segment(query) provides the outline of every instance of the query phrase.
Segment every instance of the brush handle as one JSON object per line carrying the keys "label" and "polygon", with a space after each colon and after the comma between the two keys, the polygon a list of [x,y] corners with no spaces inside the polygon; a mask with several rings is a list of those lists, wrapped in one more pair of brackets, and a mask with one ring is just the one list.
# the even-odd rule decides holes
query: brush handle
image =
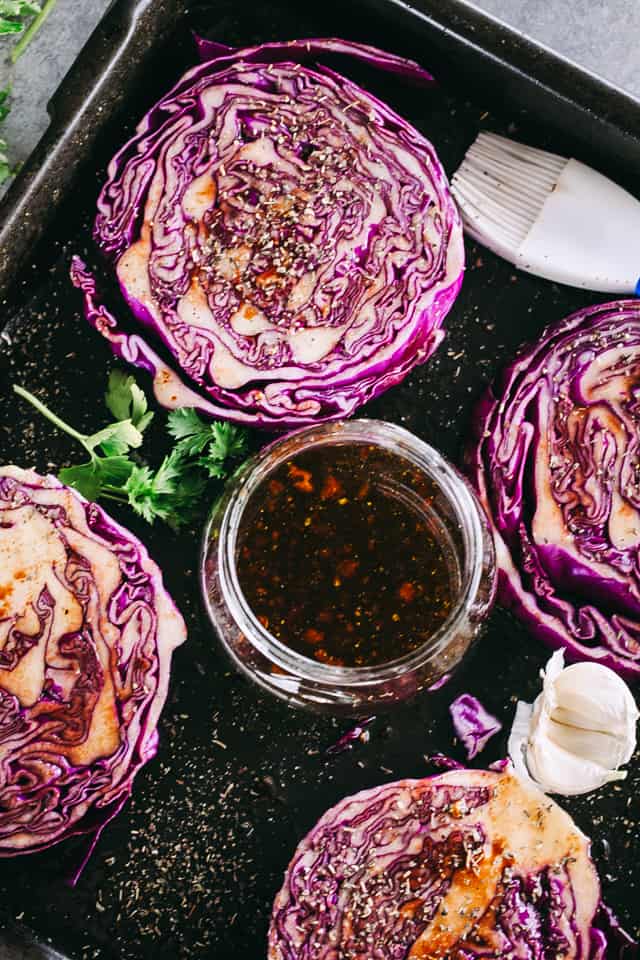
{"label": "brush handle", "polygon": [[551,280],[596,291],[626,295],[640,295],[640,203],[629,193],[609,179],[578,161],[570,159],[562,171],[555,188],[545,201],[537,218],[516,254],[515,264],[522,269]]}

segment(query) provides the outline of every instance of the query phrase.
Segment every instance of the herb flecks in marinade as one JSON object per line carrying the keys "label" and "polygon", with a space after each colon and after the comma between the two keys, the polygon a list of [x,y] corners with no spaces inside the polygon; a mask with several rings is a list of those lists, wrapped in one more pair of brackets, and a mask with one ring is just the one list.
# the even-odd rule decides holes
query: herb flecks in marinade
{"label": "herb flecks in marinade", "polygon": [[[389,662],[421,646],[445,620],[451,609],[452,585],[446,550],[419,506],[432,500],[435,489],[406,462],[369,445],[315,447],[278,466],[251,498],[239,534],[237,559],[240,586],[253,612],[270,633],[291,648],[322,663],[337,666],[371,666]],[[409,497],[397,495],[404,489],[412,491]]]}

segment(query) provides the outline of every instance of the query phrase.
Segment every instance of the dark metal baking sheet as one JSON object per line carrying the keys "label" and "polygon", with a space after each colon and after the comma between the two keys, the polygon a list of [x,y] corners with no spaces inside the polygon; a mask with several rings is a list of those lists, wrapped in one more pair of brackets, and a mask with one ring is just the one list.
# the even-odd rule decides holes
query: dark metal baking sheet
{"label": "dark metal baking sheet", "polygon": [[[138,776],[132,801],[104,834],[76,889],[65,884],[86,851],[86,840],[70,840],[46,853],[0,862],[0,927],[6,926],[3,960],[25,929],[76,960],[174,960],[242,956],[244,960],[262,960],[271,902],[295,844],[325,809],[346,794],[384,781],[435,772],[424,757],[437,751],[463,756],[454,741],[446,706],[461,689],[473,692],[508,725],[516,697],[531,699],[538,687],[538,671],[549,655],[509,616],[497,609],[475,653],[447,687],[372,723],[369,742],[330,759],[324,751],[346,728],[345,722],[297,712],[262,694],[232,672],[203,621],[197,586],[198,527],[177,536],[160,527],[150,529],[123,512],[117,516],[145,540],[190,624],[189,642],[176,655],[170,696],[162,719],[160,755]],[[0,460],[53,471],[77,455],[73,447],[10,395],[10,383],[21,381],[82,427],[98,426],[103,415],[102,393],[111,359],[107,348],[81,319],[78,300],[67,279],[69,256],[77,250],[95,260],[89,232],[93,206],[107,160],[141,114],[195,60],[190,28],[232,44],[294,36],[339,34],[417,57],[436,74],[442,85],[426,92],[354,65],[342,68],[388,100],[431,138],[451,173],[480,127],[501,130],[589,161],[640,194],[640,105],[453,0],[407,4],[394,0],[327,0],[304,12],[295,0],[279,0],[258,8],[249,0],[191,4],[187,14],[178,2],[117,3],[58,95],[47,143],[6,200],[0,260],[14,271],[25,235],[29,243],[44,223],[44,232],[6,296],[0,352]],[[448,319],[446,341],[431,361],[362,412],[404,424],[458,463],[473,404],[483,386],[523,340],[536,336],[545,324],[599,297],[521,275],[480,248],[467,244],[468,269],[462,292]],[[593,840],[606,898],[632,930],[638,927],[640,773],[636,759],[628,780],[585,799],[563,803]],[[22,235],[20,226],[32,200],[45,218]],[[479,759],[485,765],[505,753],[503,735]],[[151,439],[159,452],[165,441],[158,421]],[[11,251],[8,223],[18,241]]]}

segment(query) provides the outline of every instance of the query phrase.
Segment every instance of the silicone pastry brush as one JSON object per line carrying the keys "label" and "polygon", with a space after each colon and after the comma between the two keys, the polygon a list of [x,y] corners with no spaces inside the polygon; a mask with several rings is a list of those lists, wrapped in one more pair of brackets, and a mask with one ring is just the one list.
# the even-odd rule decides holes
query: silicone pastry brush
{"label": "silicone pastry brush", "polygon": [[640,202],[614,182],[580,162],[517,143],[501,136],[482,132],[472,145],[452,180],[452,191],[458,203],[467,234],[519,268],[547,279],[596,291],[640,295]]}

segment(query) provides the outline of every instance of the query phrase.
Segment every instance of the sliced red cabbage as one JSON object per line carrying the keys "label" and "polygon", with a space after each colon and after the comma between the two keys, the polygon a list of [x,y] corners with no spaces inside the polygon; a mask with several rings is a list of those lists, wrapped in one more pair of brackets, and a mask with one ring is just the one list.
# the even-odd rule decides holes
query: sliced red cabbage
{"label": "sliced red cabbage", "polygon": [[135,773],[157,752],[157,720],[166,698],[172,650],[186,638],[185,624],[164,588],[160,572],[138,540],[108,517],[101,509],[54,479],[12,466],[0,467],[0,857],[43,849],[72,834],[99,830],[117,813],[130,794]]}
{"label": "sliced red cabbage", "polygon": [[476,414],[474,443],[469,453],[469,468],[494,529],[499,571],[499,599],[522,619],[534,634],[554,648],[564,647],[570,660],[592,659],[630,677],[640,677],[640,483],[638,418],[640,413],[640,303],[634,299],[584,308],[543,333],[537,343],[524,350],[483,399]]}
{"label": "sliced red cabbage", "polygon": [[364,791],[329,809],[299,845],[288,868],[283,887],[275,899],[269,935],[269,960],[333,960],[343,957],[371,960],[509,958],[516,960],[546,960],[562,956],[563,960],[592,960],[607,935],[598,922],[599,882],[589,854],[589,842],[564,811],[540,792],[521,783],[509,770],[502,772],[460,770],[421,780],[405,780]]}
{"label": "sliced red cabbage", "polygon": [[458,761],[444,754],[439,753],[435,753],[431,755],[425,755],[425,760],[430,763],[438,769],[445,770],[457,770],[464,769],[464,765]]}
{"label": "sliced red cabbage", "polygon": [[372,46],[337,38],[311,38],[286,41],[273,41],[239,49],[195,35],[195,39],[200,58],[203,62],[214,61],[219,68],[226,62],[235,62],[240,58],[242,62],[261,63],[300,63],[317,61],[318,57],[335,56],[344,56],[352,60],[358,60],[372,67],[412,80],[421,85],[430,85],[434,83],[434,79],[430,73],[414,61],[392,54]]}
{"label": "sliced red cabbage", "polygon": [[[419,65],[372,48],[339,40],[309,40],[230,51],[213,44],[213,58],[190,71],[142,120],[135,135],[113,159],[99,202],[94,236],[103,252],[113,262],[120,287],[138,324],[126,333],[114,319],[101,324],[94,290],[90,320],[123,356],[153,372],[158,401],[172,407],[188,405],[231,419],[277,428],[348,416],[360,405],[396,383],[431,355],[443,337],[442,323],[460,288],[464,258],[461,224],[442,167],[430,142],[380,100],[324,65],[306,66],[300,61],[328,53],[345,53],[386,70],[423,80],[431,78]],[[91,278],[77,261],[72,278],[86,291]],[[155,352],[160,343],[173,360],[170,371]]]}
{"label": "sliced red cabbage", "polygon": [[478,699],[468,694],[462,694],[451,703],[449,708],[456,733],[466,750],[469,759],[473,759],[477,754],[481,752],[491,738],[503,728],[501,722],[486,710]]}
{"label": "sliced red cabbage", "polygon": [[361,721],[341,735],[337,741],[325,749],[325,755],[332,756],[340,754],[351,749],[356,742],[367,744],[370,738],[370,733],[367,728],[374,722],[375,718],[372,716]]}

